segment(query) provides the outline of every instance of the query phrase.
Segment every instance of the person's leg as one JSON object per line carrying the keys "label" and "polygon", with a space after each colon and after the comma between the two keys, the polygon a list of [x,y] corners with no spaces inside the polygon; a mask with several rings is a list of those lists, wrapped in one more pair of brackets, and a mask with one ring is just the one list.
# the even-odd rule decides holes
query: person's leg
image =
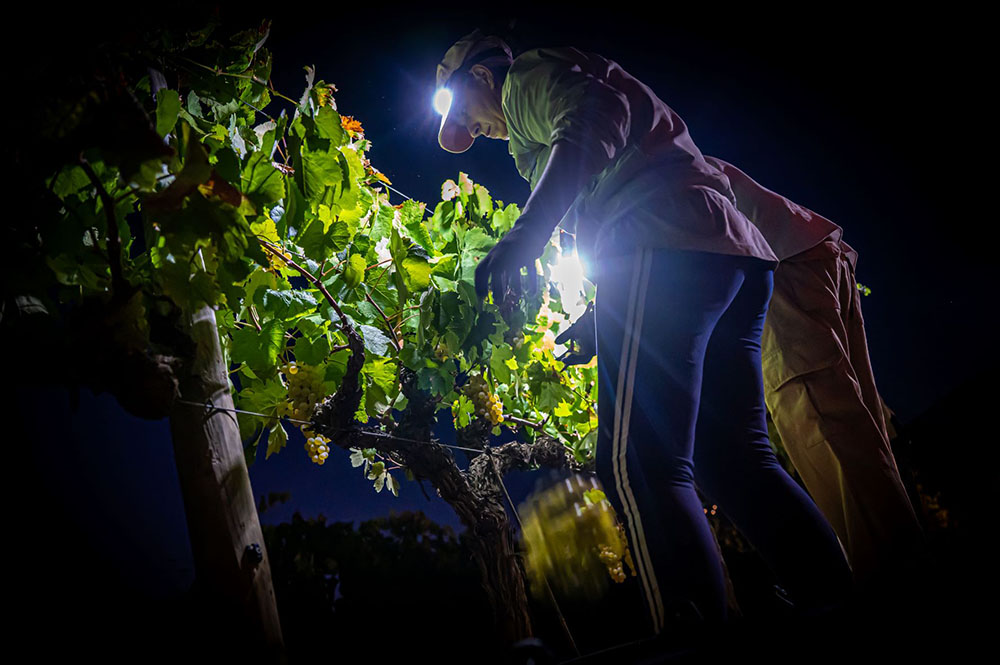
{"label": "person's leg", "polygon": [[745,260],[745,278],[741,289],[715,328],[707,348],[694,454],[696,479],[703,492],[710,497],[751,542],[799,607],[808,609],[838,606],[847,600],[851,586],[850,569],[835,532],[807,493],[784,471],[768,441],[761,364],[761,334],[772,287],[772,272]]}
{"label": "person's leg", "polygon": [[725,582],[714,537],[693,484],[693,440],[705,346],[714,324],[738,288],[734,274],[719,274],[696,261],[696,253],[644,249],[631,259],[601,268],[596,303],[599,378],[599,434],[597,444],[597,474],[628,535],[645,612],[643,620],[653,634],[661,633],[673,610],[691,602],[704,619],[720,621],[726,617]]}

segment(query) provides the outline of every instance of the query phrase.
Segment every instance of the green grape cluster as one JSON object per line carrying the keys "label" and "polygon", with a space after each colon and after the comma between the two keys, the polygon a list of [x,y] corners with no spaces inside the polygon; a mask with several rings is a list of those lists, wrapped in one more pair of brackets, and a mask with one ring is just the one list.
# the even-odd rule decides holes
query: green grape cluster
{"label": "green grape cluster", "polygon": [[[322,368],[291,361],[279,367],[288,385],[288,399],[278,405],[278,415],[284,417],[288,416],[300,420],[309,420],[316,404],[324,396],[323,375]],[[297,425],[306,437],[305,448],[310,458],[315,464],[323,465],[328,456],[330,439],[320,434],[313,433],[303,422]]]}
{"label": "green grape cluster", "polygon": [[614,546],[602,543],[597,546],[599,559],[607,568],[610,575],[615,582],[620,583],[624,582],[626,578],[623,562],[628,564],[633,576],[636,574],[630,551],[627,546],[626,537],[623,528],[619,522],[616,526],[618,540]]}
{"label": "green grape cluster", "polygon": [[330,448],[329,447],[330,439],[320,434],[316,434],[303,428],[303,431],[307,436],[305,448],[311,460],[318,465],[323,465],[329,455]]}
{"label": "green grape cluster", "polygon": [[280,366],[288,386],[288,399],[286,403],[279,406],[279,415],[292,417],[301,420],[309,420],[316,404],[324,395],[323,376],[321,368],[307,365],[301,365],[293,361]]}
{"label": "green grape cluster", "polygon": [[504,339],[513,349],[517,350],[521,348],[526,341],[523,330],[517,329],[510,329],[504,333]]}
{"label": "green grape cluster", "polygon": [[463,391],[474,405],[476,415],[482,418],[488,418],[494,427],[503,421],[502,405],[496,395],[491,392],[489,387],[482,375],[471,376]]}

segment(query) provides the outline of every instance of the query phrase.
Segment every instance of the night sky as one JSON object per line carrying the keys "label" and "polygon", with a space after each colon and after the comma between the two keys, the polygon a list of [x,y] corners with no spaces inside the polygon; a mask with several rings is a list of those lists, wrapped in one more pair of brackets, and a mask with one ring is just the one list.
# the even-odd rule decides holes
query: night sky
{"label": "night sky", "polygon": [[[303,65],[316,65],[316,78],[335,83],[338,110],[361,121],[373,147],[367,155],[400,191],[434,208],[442,181],[464,171],[502,201],[524,204],[530,192],[502,141],[481,138],[463,155],[448,154],[437,145],[438,117],[431,108],[436,64],[452,43],[476,27],[514,22],[520,50],[541,46],[574,46],[610,57],[650,87],[684,119],[702,153],[728,160],[762,184],[844,227],[844,239],[859,252],[857,279],[873,289],[863,302],[871,359],[880,392],[905,424],[988,365],[994,364],[996,215],[987,196],[996,189],[978,158],[985,136],[978,66],[986,47],[966,33],[977,18],[911,14],[897,19],[825,15],[814,9],[802,16],[725,15],[718,9],[671,17],[667,25],[642,12],[627,16],[606,3],[601,10],[521,10],[497,3],[497,10],[443,16],[443,3],[422,11],[379,3],[348,5],[326,11],[286,3],[289,9],[259,14],[274,19],[268,45],[274,54],[273,85],[295,99],[305,86]],[[129,416],[109,397],[82,392],[75,411],[65,390],[20,392],[21,444],[31,449],[39,480],[22,500],[64,520],[130,584],[156,595],[186,590],[194,577],[167,421],[144,421]],[[399,499],[386,490],[380,494],[336,450],[323,468],[308,462],[298,434],[281,453],[265,461],[263,451],[250,471],[255,494],[289,491],[292,499],[261,516],[266,524],[287,520],[296,509],[309,518],[323,512],[330,521],[366,519],[396,509],[421,509],[437,521],[462,529],[451,509],[426,486],[433,500],[427,501],[415,483],[403,482]],[[538,475],[524,474],[507,479],[515,503],[529,492]],[[247,13],[222,13],[241,24]],[[403,199],[390,191],[393,205]]]}

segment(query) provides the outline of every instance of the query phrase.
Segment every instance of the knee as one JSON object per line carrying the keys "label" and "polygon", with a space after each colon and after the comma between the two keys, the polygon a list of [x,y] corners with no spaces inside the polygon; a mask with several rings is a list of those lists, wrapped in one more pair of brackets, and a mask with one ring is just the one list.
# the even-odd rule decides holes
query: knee
{"label": "knee", "polygon": [[746,445],[734,446],[705,452],[695,458],[699,479],[712,486],[739,486],[752,482],[754,478],[762,477],[784,469],[774,452],[766,435]]}
{"label": "knee", "polygon": [[692,461],[682,458],[670,458],[663,472],[667,482],[671,487],[686,488],[693,488],[695,484],[695,476],[694,465]]}

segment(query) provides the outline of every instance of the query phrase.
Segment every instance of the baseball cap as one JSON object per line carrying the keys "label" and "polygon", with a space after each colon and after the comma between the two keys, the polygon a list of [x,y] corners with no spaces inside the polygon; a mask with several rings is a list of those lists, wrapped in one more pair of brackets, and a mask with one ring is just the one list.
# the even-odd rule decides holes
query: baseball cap
{"label": "baseball cap", "polygon": [[[510,61],[514,60],[509,47],[500,37],[485,35],[477,28],[450,47],[437,67],[437,90],[447,88],[453,74],[464,66],[467,62],[474,63],[488,61],[495,57]],[[451,106],[442,115],[438,139],[442,148],[450,152],[459,153],[466,151],[475,140],[466,127],[454,120],[449,111],[455,106],[455,91],[451,91],[453,96]]]}

